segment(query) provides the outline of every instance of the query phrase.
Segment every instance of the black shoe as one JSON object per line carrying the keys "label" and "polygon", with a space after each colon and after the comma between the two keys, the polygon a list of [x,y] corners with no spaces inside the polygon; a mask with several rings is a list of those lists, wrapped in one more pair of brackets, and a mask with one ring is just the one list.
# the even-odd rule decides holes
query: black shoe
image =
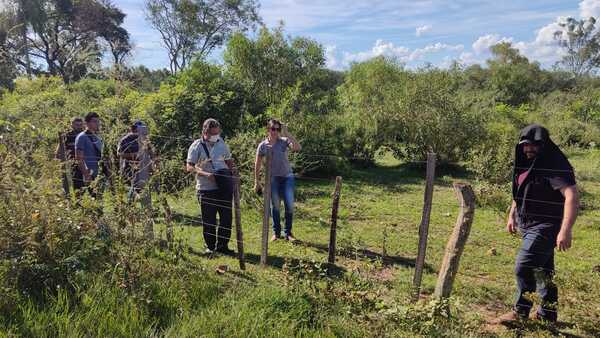
{"label": "black shoe", "polygon": [[232,250],[227,247],[223,247],[221,248],[217,248],[217,250],[216,251],[222,254],[231,256],[235,255],[235,251]]}

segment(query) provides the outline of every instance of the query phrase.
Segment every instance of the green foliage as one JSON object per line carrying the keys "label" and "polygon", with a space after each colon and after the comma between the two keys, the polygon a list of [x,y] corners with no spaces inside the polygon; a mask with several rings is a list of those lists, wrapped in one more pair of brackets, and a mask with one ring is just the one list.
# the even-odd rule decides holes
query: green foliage
{"label": "green foliage", "polygon": [[435,69],[425,69],[415,72],[403,71],[402,66],[384,58],[379,58],[359,64],[354,64],[340,89],[340,99],[345,118],[351,121],[352,125],[351,133],[356,132],[358,142],[365,136],[366,140],[361,152],[371,158],[381,145],[388,145],[399,158],[423,160],[428,152],[436,152],[441,159],[453,161],[464,158],[471,145],[477,141],[482,132],[481,117],[469,112],[466,104],[456,94],[458,83],[451,72]]}
{"label": "green foliage", "polygon": [[531,95],[543,92],[549,81],[547,74],[541,70],[538,62],[530,63],[528,59],[520,54],[516,48],[513,48],[509,42],[504,42],[496,45],[491,48],[494,58],[487,61],[490,73],[489,86],[495,91],[497,100],[501,102],[516,106],[528,102]]}

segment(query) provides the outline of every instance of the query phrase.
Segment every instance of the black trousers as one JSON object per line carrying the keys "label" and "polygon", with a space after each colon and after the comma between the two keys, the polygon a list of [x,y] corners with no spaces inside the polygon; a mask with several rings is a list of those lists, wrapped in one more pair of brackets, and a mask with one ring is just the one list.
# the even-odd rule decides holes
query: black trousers
{"label": "black trousers", "polygon": [[[198,191],[197,196],[201,207],[203,231],[203,235],[207,248],[211,250],[217,250],[227,248],[231,234],[232,216],[232,204],[231,200],[225,200],[219,190],[212,190],[210,191]],[[219,221],[217,224],[217,213],[219,217]]]}

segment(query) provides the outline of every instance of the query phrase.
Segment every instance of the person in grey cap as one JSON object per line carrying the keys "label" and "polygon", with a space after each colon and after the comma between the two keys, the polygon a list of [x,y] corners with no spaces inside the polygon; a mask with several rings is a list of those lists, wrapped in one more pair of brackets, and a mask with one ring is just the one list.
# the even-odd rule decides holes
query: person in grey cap
{"label": "person in grey cap", "polygon": [[[196,175],[196,184],[197,196],[201,209],[204,240],[207,248],[206,253],[211,254],[215,252],[227,254],[233,254],[232,250],[227,247],[231,235],[232,213],[232,180],[234,165],[230,149],[221,137],[221,125],[217,120],[210,118],[203,122],[201,137],[193,142],[188,150],[186,170]],[[217,215],[220,217],[217,225]]]}

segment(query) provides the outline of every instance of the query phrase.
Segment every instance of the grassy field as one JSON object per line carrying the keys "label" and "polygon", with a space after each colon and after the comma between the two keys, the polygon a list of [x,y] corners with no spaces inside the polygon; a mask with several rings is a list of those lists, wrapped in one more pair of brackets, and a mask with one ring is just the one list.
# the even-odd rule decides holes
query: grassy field
{"label": "grassy field", "polygon": [[[191,188],[169,199],[178,221],[175,232],[179,244],[175,250],[129,248],[129,275],[107,273],[87,281],[74,300],[61,293],[47,305],[23,304],[18,313],[18,325],[5,325],[6,335],[60,336],[171,336],[176,337],[321,336],[552,336],[558,334],[574,336],[600,336],[600,273],[597,269],[600,264],[600,152],[571,152],[570,157],[576,169],[582,191],[584,209],[575,226],[573,249],[556,255],[556,281],[560,289],[559,325],[554,329],[535,322],[512,330],[486,325],[487,321],[510,309],[514,291],[513,264],[520,240],[504,232],[505,214],[501,204],[477,207],[469,240],[463,255],[452,298],[446,303],[433,302],[429,297],[433,290],[446,243],[456,220],[458,205],[452,187],[454,181],[469,181],[469,175],[454,168],[440,168],[436,179],[423,285],[423,297],[416,305],[409,302],[423,201],[423,168],[382,157],[377,167],[353,171],[351,177],[344,177],[338,226],[338,257],[336,267],[326,267],[331,197],[335,182],[331,179],[299,179],[294,230],[300,244],[277,241],[269,245],[269,265],[265,270],[259,266],[262,211],[255,205],[245,204],[242,214],[247,270],[240,272],[236,258],[224,256],[208,257],[203,254],[202,228],[189,220],[197,218],[199,211],[194,192]],[[474,186],[490,201],[495,193]],[[229,270],[221,274],[215,270],[224,264]],[[164,237],[164,224],[157,229]]]}

